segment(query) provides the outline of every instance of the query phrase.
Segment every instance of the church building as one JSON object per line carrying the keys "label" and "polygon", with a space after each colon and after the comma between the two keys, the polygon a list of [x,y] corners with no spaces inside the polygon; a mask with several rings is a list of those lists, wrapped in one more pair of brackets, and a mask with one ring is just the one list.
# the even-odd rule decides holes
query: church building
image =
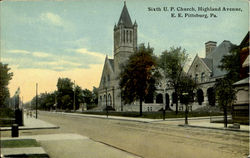
{"label": "church building", "polygon": [[[121,98],[121,91],[119,85],[119,75],[121,71],[121,65],[125,64],[131,54],[134,53],[137,47],[137,29],[138,27],[136,21],[132,23],[126,4],[125,2],[119,19],[117,25],[116,23],[113,30],[114,48],[114,55],[113,59],[109,59],[107,55],[106,57],[98,90],[98,109],[103,110],[108,106],[112,108],[117,111],[139,111],[139,107],[137,102],[133,103],[130,105],[123,105],[123,102]],[[219,66],[224,55],[228,55],[233,45],[230,41],[225,40],[217,46],[217,42],[209,41],[205,43],[205,58],[201,58],[197,54],[188,70],[187,74],[191,77],[197,82],[199,86],[198,90],[194,92],[194,102],[190,104],[190,109],[193,110],[207,106],[215,106],[215,96],[214,87],[216,80],[225,76],[226,72],[221,70]],[[149,99],[146,99],[143,105],[143,111],[158,111],[163,108],[175,111],[176,109],[175,105],[176,105],[174,90],[170,87],[166,87],[163,80],[157,83],[163,83],[157,85],[156,95]],[[179,103],[179,111],[185,110],[184,108],[185,106]],[[198,95],[201,99],[196,99]]]}
{"label": "church building", "polygon": [[201,98],[199,103],[198,106],[193,105],[194,109],[195,107],[208,106],[214,106],[215,104],[215,95],[214,88],[213,88],[215,84],[217,79],[222,78],[226,75],[227,71],[222,71],[219,67],[220,64],[221,66],[221,60],[225,55],[229,55],[229,53],[233,45],[230,41],[224,40],[222,43],[217,46],[217,42],[211,41],[206,42],[205,45],[205,58],[202,58],[197,55],[199,54],[196,55],[190,67],[189,66],[188,74],[191,77],[198,83],[199,87],[196,93],[196,96],[200,96]]}
{"label": "church building", "polygon": [[116,26],[116,23],[113,30],[114,46],[114,59],[109,59],[107,55],[106,57],[102,73],[101,80],[99,85],[98,96],[98,106],[102,108],[103,110],[106,106],[110,106],[113,108],[117,111],[121,111],[122,109],[122,102],[120,93],[121,93],[119,86],[119,80],[120,68],[128,59],[131,54],[136,50],[137,44],[137,26],[138,28],[136,21],[132,23],[127,7],[125,2],[118,22]]}

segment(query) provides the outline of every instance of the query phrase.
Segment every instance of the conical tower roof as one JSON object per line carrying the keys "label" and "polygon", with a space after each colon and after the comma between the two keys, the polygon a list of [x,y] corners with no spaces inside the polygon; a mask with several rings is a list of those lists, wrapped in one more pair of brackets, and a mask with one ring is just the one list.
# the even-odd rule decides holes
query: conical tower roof
{"label": "conical tower roof", "polygon": [[124,6],[119,19],[118,24],[118,25],[122,24],[126,27],[132,27],[133,26],[132,23],[129,13],[126,6],[126,4],[124,1]]}

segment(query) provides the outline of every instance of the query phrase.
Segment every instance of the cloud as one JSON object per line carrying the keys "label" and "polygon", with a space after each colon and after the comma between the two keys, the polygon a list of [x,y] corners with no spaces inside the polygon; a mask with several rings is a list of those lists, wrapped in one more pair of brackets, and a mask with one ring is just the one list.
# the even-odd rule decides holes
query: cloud
{"label": "cloud", "polygon": [[75,52],[82,54],[86,55],[84,54],[88,55],[100,58],[103,58],[101,59],[105,58],[105,55],[101,53],[97,52],[93,52],[89,51],[85,48],[79,48],[81,49],[76,49]]}
{"label": "cloud", "polygon": [[25,50],[9,50],[6,52],[17,54],[30,54],[30,52]]}
{"label": "cloud", "polygon": [[51,54],[43,52],[33,52],[32,55],[38,57],[44,58],[52,56],[51,55]]}
{"label": "cloud", "polygon": [[40,19],[45,22],[49,24],[55,25],[58,26],[63,26],[63,21],[61,17],[60,16],[53,13],[47,12],[48,13],[43,13],[40,15]]}

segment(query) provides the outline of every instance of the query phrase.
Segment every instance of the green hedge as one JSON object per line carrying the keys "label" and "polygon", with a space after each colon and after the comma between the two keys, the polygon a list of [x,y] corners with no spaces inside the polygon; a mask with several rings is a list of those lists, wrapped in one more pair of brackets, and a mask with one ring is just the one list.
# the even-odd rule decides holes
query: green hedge
{"label": "green hedge", "polygon": [[0,108],[0,127],[2,127],[11,126],[14,122],[15,114],[13,110],[9,108]]}

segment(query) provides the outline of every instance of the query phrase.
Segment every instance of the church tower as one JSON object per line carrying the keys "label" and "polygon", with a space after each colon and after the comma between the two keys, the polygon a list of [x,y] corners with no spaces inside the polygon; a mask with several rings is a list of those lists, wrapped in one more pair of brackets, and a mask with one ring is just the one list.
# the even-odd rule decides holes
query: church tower
{"label": "church tower", "polygon": [[131,54],[136,50],[137,44],[137,25],[136,20],[133,25],[132,22],[126,6],[126,2],[124,2],[124,6],[122,11],[117,25],[115,23],[114,30],[114,68],[116,76],[118,76],[120,72],[120,65],[124,64],[128,59]]}

